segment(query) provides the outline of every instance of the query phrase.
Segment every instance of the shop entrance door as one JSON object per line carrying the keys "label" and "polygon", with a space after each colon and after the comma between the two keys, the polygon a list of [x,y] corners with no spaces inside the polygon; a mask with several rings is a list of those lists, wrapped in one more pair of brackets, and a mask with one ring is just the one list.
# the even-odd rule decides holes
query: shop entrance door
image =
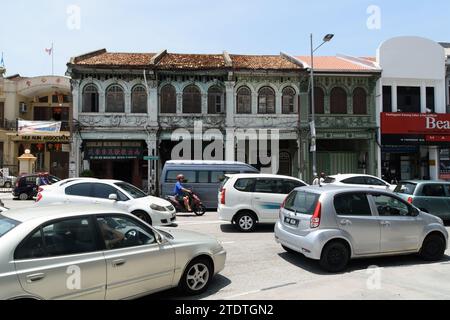
{"label": "shop entrance door", "polygon": [[58,152],[54,151],[50,153],[50,174],[51,174],[61,179],[67,179],[68,177],[69,161],[69,153],[67,152]]}
{"label": "shop entrance door", "polygon": [[359,173],[358,166],[358,160],[359,158],[357,153],[347,152],[348,153],[332,152],[317,152],[317,167],[318,173],[324,172],[327,175],[331,175],[351,173]]}
{"label": "shop entrance door", "polygon": [[116,160],[114,161],[113,162],[113,175],[114,179],[132,183],[132,178],[133,160]]}

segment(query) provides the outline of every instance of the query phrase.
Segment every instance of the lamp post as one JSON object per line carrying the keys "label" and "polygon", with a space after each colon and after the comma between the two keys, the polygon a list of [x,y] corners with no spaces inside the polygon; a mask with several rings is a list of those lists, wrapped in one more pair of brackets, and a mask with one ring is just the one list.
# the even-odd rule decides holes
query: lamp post
{"label": "lamp post", "polygon": [[316,51],[327,42],[329,42],[334,36],[334,34],[328,34],[323,38],[323,42],[317,47],[314,50],[313,45],[313,34],[310,35],[311,49],[311,66],[310,70],[311,84],[311,119],[310,123],[311,137],[311,148],[313,164],[313,180],[317,175],[317,158],[316,153],[317,149],[316,144],[316,137],[315,116],[315,107],[314,84],[314,52]]}

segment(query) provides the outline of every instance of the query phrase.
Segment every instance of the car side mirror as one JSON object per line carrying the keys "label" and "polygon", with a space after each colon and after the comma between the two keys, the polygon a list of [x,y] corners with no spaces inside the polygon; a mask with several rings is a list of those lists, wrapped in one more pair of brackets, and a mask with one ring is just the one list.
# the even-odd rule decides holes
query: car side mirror
{"label": "car side mirror", "polygon": [[420,210],[414,207],[412,209],[412,216],[415,217],[419,216],[420,212]]}
{"label": "car side mirror", "polygon": [[160,233],[156,232],[155,231],[156,240],[159,245],[163,245],[167,243],[167,241]]}
{"label": "car side mirror", "polygon": [[117,194],[110,194],[108,198],[110,200],[114,201],[118,201],[118,197]]}

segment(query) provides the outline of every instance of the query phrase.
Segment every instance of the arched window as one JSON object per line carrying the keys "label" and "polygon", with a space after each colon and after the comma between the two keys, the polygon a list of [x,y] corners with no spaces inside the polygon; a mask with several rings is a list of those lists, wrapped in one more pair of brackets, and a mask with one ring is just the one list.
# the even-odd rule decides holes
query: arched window
{"label": "arched window", "polygon": [[285,114],[289,114],[294,113],[296,112],[295,103],[295,98],[296,94],[295,90],[291,87],[287,87],[283,89],[282,96],[282,113]]}
{"label": "arched window", "polygon": [[83,90],[82,103],[82,112],[88,112],[86,113],[93,112],[99,112],[99,97],[98,90],[96,86],[92,84],[90,84],[85,86]]}
{"label": "arched window", "polygon": [[339,87],[335,87],[331,92],[330,99],[330,113],[333,114],[346,114],[347,112],[347,95],[344,89]]}
{"label": "arched window", "polygon": [[131,113],[147,113],[147,92],[144,86],[140,85],[138,85],[133,88],[131,96]]}
{"label": "arched window", "polygon": [[362,115],[367,114],[367,96],[366,91],[362,88],[359,87],[354,90],[353,95],[353,113],[358,115]]}
{"label": "arched window", "polygon": [[237,92],[237,111],[236,109],[237,114],[251,114],[252,112],[252,105],[251,107],[252,101],[251,92],[249,88],[245,87],[241,87]]}
{"label": "arched window", "polygon": [[223,113],[224,111],[224,94],[220,87],[216,86],[212,86],[208,91],[208,114],[212,114]]}
{"label": "arched window", "polygon": [[201,106],[201,95],[200,91],[197,86],[193,85],[189,85],[191,86],[186,87],[183,92],[183,113],[202,113]]}
{"label": "arched window", "polygon": [[[314,102],[315,106],[315,113],[318,114],[324,114],[325,112],[324,103],[324,99],[325,95],[324,90],[320,87],[314,87],[314,94],[315,98]],[[310,104],[310,109],[312,105],[313,104]],[[310,103],[311,101],[311,95],[310,97]]]}
{"label": "arched window", "polygon": [[171,113],[175,114],[176,112],[176,92],[175,88],[171,85],[166,85],[161,89],[160,96],[160,102],[161,108],[160,112],[169,114]]}
{"label": "arched window", "polygon": [[121,113],[125,112],[125,101],[123,88],[119,85],[112,85],[107,89],[106,94],[106,112],[117,113]]}
{"label": "arched window", "polygon": [[261,114],[274,114],[275,112],[275,93],[273,89],[269,87],[264,87],[260,89],[258,97],[258,113]]}

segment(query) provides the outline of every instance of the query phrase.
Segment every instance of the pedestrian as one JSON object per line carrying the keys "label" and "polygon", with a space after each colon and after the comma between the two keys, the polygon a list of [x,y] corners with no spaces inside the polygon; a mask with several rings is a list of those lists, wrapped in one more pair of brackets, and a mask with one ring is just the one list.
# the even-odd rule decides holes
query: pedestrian
{"label": "pedestrian", "polygon": [[317,175],[313,182],[312,184],[315,185],[320,185],[324,183],[325,181],[326,175],[323,171],[320,175],[320,179]]}

